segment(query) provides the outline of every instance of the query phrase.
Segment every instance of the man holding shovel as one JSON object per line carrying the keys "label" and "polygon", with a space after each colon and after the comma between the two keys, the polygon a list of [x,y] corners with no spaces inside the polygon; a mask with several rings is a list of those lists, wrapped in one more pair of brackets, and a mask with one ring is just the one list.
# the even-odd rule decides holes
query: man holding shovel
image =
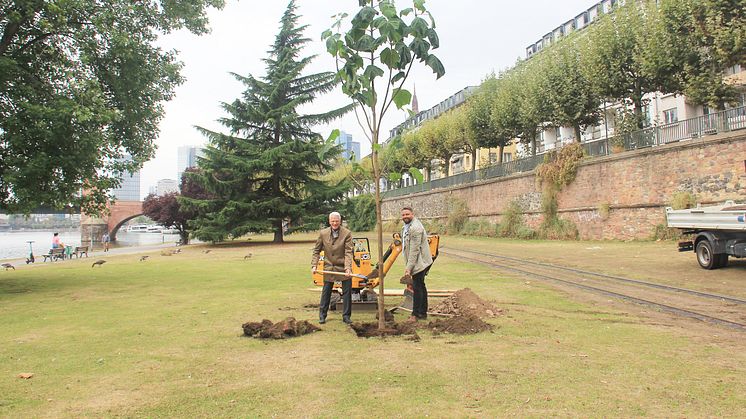
{"label": "man holding shovel", "polygon": [[341,226],[341,215],[337,212],[331,212],[329,216],[329,228],[321,230],[314,247],[312,261],[312,274],[316,273],[320,252],[324,250],[324,271],[334,273],[324,273],[324,285],[322,290],[319,308],[319,323],[325,323],[331,299],[331,295],[335,281],[342,279],[343,321],[351,324],[351,282],[353,251],[352,236],[351,231]]}
{"label": "man holding shovel", "polygon": [[425,283],[425,278],[433,261],[428,242],[428,235],[423,225],[414,215],[412,208],[408,207],[404,207],[401,211],[401,217],[404,224],[401,235],[402,239],[404,261],[406,265],[404,276],[402,282],[412,285],[413,291],[413,306],[412,315],[409,320],[414,321],[427,318],[428,305],[427,296],[427,289]]}

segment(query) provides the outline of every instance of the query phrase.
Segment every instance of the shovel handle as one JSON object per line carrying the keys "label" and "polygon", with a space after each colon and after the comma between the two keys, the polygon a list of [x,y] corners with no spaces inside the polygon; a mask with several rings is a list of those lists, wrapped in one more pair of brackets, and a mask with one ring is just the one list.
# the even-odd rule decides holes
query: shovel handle
{"label": "shovel handle", "polygon": [[[333,275],[340,276],[347,276],[347,274],[343,272],[339,272],[320,270],[315,271],[318,273]],[[351,277],[354,277],[366,280],[369,279],[365,276],[360,274],[350,274]]]}

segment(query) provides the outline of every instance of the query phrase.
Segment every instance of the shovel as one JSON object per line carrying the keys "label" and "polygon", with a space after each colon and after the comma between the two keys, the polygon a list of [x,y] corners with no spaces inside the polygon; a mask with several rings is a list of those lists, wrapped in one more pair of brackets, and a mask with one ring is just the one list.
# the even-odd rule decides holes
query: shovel
{"label": "shovel", "polygon": [[[346,277],[347,275],[346,273],[342,272],[328,271],[322,270],[318,270],[315,272],[319,273]],[[354,277],[365,280],[368,280],[368,277],[365,276],[360,274],[356,274],[352,273],[354,274],[350,274],[350,277]]]}

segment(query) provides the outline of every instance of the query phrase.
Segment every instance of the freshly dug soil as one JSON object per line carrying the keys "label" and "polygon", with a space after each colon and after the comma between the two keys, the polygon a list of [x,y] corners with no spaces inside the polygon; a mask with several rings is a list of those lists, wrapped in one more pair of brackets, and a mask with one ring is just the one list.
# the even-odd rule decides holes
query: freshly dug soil
{"label": "freshly dug soil", "polygon": [[294,317],[290,317],[278,323],[274,323],[266,319],[261,322],[247,322],[242,325],[245,336],[267,339],[282,339],[300,336],[315,332],[322,329],[304,320],[299,322]]}
{"label": "freshly dug soil", "polygon": [[479,317],[472,315],[465,316],[459,316],[443,319],[439,319],[429,322],[427,326],[434,334],[442,333],[461,334],[473,334],[485,331],[491,331],[493,326],[485,322]]}
{"label": "freshly dug soil", "polygon": [[441,302],[430,310],[431,312],[449,315],[457,317],[462,316],[472,316],[482,318],[495,317],[503,312],[490,303],[483,300],[469,288],[465,288],[456,292],[452,295]]}
{"label": "freshly dug soil", "polygon": [[404,323],[386,322],[386,329],[378,330],[378,322],[357,322],[350,325],[357,335],[359,337],[363,337],[367,338],[372,337],[395,336],[404,335],[411,335],[418,341],[419,337],[416,332],[416,324],[412,323]]}

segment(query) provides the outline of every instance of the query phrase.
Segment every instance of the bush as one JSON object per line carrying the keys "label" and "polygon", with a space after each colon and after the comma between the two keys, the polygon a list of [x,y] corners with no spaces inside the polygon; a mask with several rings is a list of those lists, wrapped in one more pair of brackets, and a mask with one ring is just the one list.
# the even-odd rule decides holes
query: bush
{"label": "bush", "polygon": [[396,232],[400,232],[402,227],[401,226],[401,220],[399,219],[395,219],[393,220],[385,221],[383,224],[383,231],[391,233]]}
{"label": "bush", "polygon": [[671,205],[674,210],[687,209],[696,207],[697,201],[697,197],[692,193],[684,191],[680,191],[673,194]]}
{"label": "bush", "polygon": [[441,235],[446,233],[446,226],[441,222],[437,220],[421,220],[428,234],[437,234]]}
{"label": "bush", "polygon": [[683,236],[681,230],[673,228],[668,228],[667,223],[663,223],[657,224],[652,234],[651,240],[657,241],[660,240],[680,240]]}
{"label": "bush", "polygon": [[467,221],[464,225],[462,229],[461,234],[465,235],[487,237],[495,237],[497,234],[497,230],[496,226],[485,219],[481,219],[474,221]]}
{"label": "bush", "polygon": [[523,210],[520,204],[515,200],[510,202],[503,215],[500,223],[497,227],[497,232],[500,237],[518,237],[519,230],[526,229],[523,216]]}
{"label": "bush", "polygon": [[571,221],[556,217],[554,218],[546,218],[542,224],[539,233],[542,238],[553,240],[577,240],[579,236],[579,233],[576,225]]}
{"label": "bush", "polygon": [[468,220],[468,208],[466,202],[460,199],[454,198],[449,201],[449,210],[447,222],[447,230],[448,234],[459,234]]}

